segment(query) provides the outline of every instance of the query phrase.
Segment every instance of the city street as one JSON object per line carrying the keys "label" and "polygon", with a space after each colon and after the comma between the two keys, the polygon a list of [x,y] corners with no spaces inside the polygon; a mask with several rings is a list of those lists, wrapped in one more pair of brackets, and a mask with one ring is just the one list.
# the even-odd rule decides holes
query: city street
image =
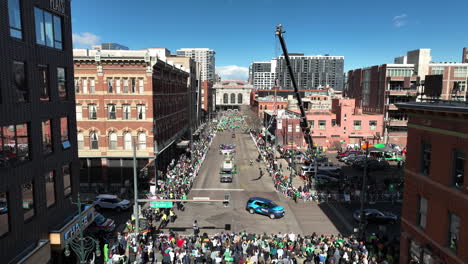
{"label": "city street", "polygon": [[[231,132],[218,132],[213,141],[211,148],[189,195],[189,199],[196,197],[210,197],[210,199],[224,199],[225,194],[230,194],[230,204],[225,208],[221,202],[214,203],[187,203],[184,212],[176,211],[178,218],[174,223],[170,223],[167,228],[182,233],[191,233],[193,221],[197,220],[202,232],[215,233],[223,231],[226,224],[231,224],[231,231],[238,232],[243,231],[261,233],[265,232],[269,233],[290,232],[305,234],[314,232],[328,234],[335,234],[346,231],[341,223],[334,224],[329,218],[330,213],[325,208],[325,212],[314,202],[295,202],[286,198],[275,190],[271,179],[266,172],[263,164],[255,162],[253,167],[249,165],[249,160],[255,160],[258,154],[250,135],[242,133],[236,133],[236,138],[231,138]],[[284,207],[286,213],[284,217],[279,219],[270,219],[266,216],[256,214],[252,215],[245,210],[246,203],[249,197],[256,196],[270,199],[279,205]],[[224,157],[219,154],[219,144],[233,144],[237,145],[237,152],[234,157],[234,161],[238,168],[238,172],[232,183],[220,183],[218,173]],[[259,179],[259,165],[264,171],[264,176]]]}

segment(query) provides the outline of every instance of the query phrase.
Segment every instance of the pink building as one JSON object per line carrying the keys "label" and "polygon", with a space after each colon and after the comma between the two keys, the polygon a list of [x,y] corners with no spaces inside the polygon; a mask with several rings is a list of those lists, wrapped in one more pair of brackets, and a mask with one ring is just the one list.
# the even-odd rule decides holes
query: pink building
{"label": "pink building", "polygon": [[[331,110],[314,110],[307,112],[307,118],[311,127],[311,133],[314,143],[318,146],[329,148],[345,147],[349,144],[358,144],[363,140],[368,139],[374,142],[380,141],[383,130],[383,114],[363,114],[361,109],[356,107],[355,99],[332,99],[332,106]],[[305,142],[303,138],[300,126],[299,109],[293,109],[291,110],[286,110],[286,114],[278,116],[276,133],[279,144],[285,145],[288,144],[295,144],[301,147],[305,147]]]}

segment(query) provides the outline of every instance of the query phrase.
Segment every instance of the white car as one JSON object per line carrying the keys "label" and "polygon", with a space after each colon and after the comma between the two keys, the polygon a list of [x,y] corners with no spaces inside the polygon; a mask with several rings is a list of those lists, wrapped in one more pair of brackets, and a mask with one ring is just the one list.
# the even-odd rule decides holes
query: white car
{"label": "white car", "polygon": [[131,204],[129,200],[123,200],[118,197],[119,196],[106,194],[96,195],[96,200],[92,203],[94,204],[96,209],[104,208],[109,209],[114,209],[118,211],[126,210],[130,208]]}

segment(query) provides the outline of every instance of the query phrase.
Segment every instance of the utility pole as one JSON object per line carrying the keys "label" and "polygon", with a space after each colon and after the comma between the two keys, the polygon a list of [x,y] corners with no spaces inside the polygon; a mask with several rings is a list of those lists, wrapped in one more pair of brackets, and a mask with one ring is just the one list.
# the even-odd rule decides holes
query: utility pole
{"label": "utility pole", "polygon": [[157,163],[158,149],[158,145],[156,140],[154,140],[154,168],[155,188],[155,194],[159,193],[158,192],[158,168]]}
{"label": "utility pole", "polygon": [[134,137],[133,140],[133,163],[134,191],[134,209],[135,223],[135,227],[137,234],[139,231],[139,220],[138,195],[137,176],[137,171],[136,152],[136,141]]}
{"label": "utility pole", "polygon": [[359,235],[360,239],[364,239],[365,233],[365,221],[366,221],[364,213],[364,209],[365,197],[367,186],[367,177],[368,171],[367,173],[368,167],[368,166],[369,144],[367,140],[366,141],[365,145],[366,147],[366,151],[364,167],[362,183],[362,186],[360,198],[360,208]]}

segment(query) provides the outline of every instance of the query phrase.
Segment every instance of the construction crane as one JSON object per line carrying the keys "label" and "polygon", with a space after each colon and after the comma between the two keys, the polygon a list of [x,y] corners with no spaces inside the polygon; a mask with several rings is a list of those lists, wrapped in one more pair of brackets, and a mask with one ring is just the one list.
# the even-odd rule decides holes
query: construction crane
{"label": "construction crane", "polygon": [[[302,131],[304,135],[304,138],[308,146],[308,154],[316,153],[314,150],[312,138],[310,134],[310,127],[308,123],[301,96],[300,96],[295,77],[290,61],[288,53],[285,42],[282,34],[286,32],[282,28],[282,24],[276,25],[276,30],[275,34],[278,36],[283,52],[290,77],[294,90],[295,95],[300,111],[300,117],[301,121],[300,123]],[[315,166],[317,167],[317,162],[315,162]],[[314,170],[317,171],[317,168]]]}

